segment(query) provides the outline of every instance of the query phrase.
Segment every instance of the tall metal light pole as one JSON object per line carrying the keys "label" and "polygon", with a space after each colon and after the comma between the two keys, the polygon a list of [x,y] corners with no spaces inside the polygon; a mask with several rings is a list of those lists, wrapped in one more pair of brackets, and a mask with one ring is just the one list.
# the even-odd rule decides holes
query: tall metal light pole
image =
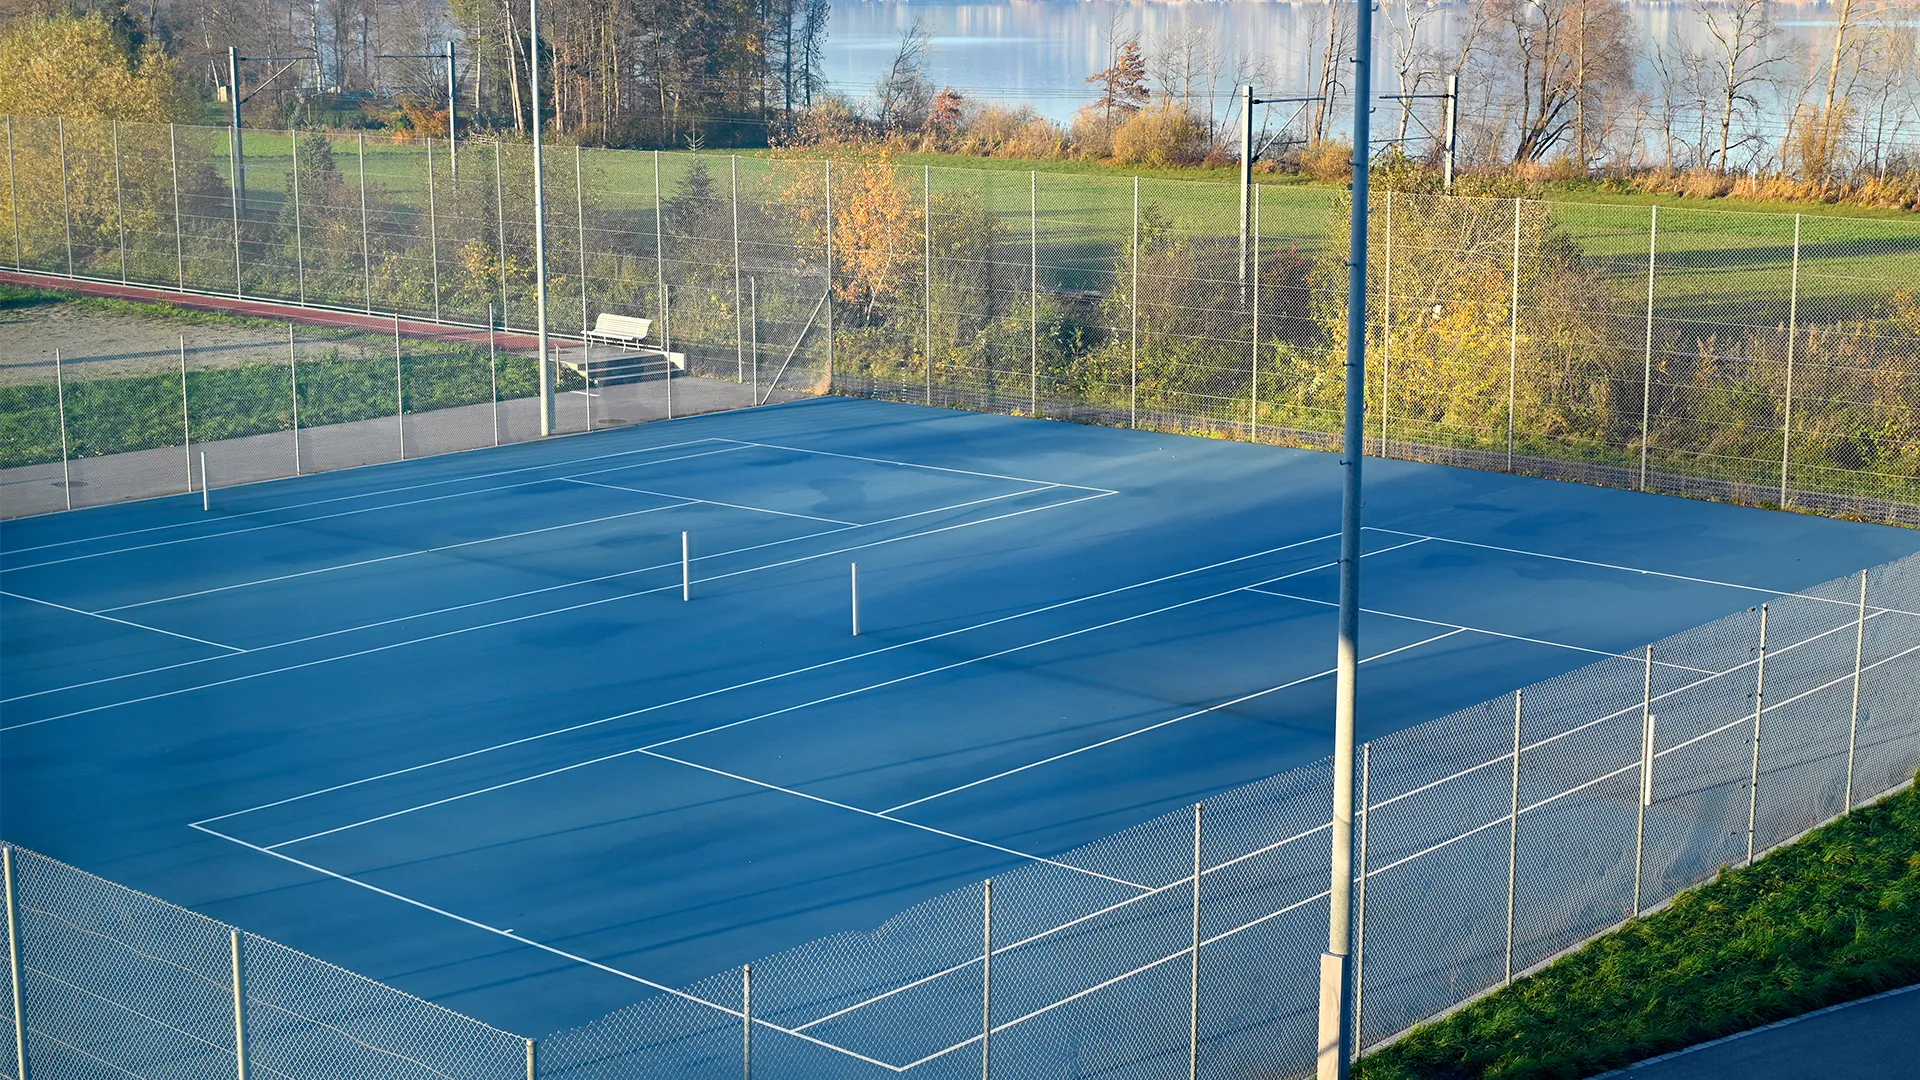
{"label": "tall metal light pole", "polygon": [[549,337],[547,309],[546,253],[541,94],[539,52],[539,0],[529,0],[529,63],[531,78],[532,134],[537,337],[539,353],[539,388],[541,403],[541,436],[551,435],[554,423],[554,374],[549,365]]}
{"label": "tall metal light pole", "polygon": [[1353,150],[1343,456],[1344,480],[1339,574],[1337,668],[1333,770],[1332,842],[1328,948],[1321,958],[1317,1062],[1317,1080],[1346,1080],[1353,1051],[1351,925],[1355,751],[1355,693],[1358,658],[1359,575],[1365,372],[1368,193],[1368,158],[1370,138],[1372,21],[1371,0],[1355,0],[1357,25],[1353,95]]}

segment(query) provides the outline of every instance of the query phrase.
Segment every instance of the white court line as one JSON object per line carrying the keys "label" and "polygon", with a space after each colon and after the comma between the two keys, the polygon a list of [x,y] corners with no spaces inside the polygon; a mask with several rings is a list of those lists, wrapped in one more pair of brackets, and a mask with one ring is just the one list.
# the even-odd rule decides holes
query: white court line
{"label": "white court line", "polygon": [[95,615],[166,603],[234,590],[431,554],[437,554],[464,548],[633,517],[694,505],[694,500],[560,524],[382,556],[221,586],[96,610]]}
{"label": "white court line", "polygon": [[1144,893],[1154,891],[1152,887],[970,837],[915,822],[886,817],[879,813],[694,762],[649,750],[639,750],[641,754],[731,779],[744,783],[852,812],[861,815],[904,825],[936,835],[981,847],[1134,888]]}
{"label": "white court line", "polygon": [[768,508],[731,503],[621,485],[582,480],[572,477],[560,478],[566,482],[582,485],[669,498],[685,499],[689,502],[801,519],[847,526],[856,526],[862,523],[826,517],[775,510]]}
{"label": "white court line", "polygon": [[[0,733],[74,717],[240,682],[400,648],[547,616],[679,589],[681,585],[675,584],[632,592],[443,632],[405,641],[378,646],[282,667],[123,700],[2,727]],[[797,564],[908,540],[1066,506],[1106,496],[1090,495],[1076,499],[1012,512],[974,521],[959,523],[883,539],[697,579],[695,584],[717,581],[733,577]],[[809,537],[804,536],[752,546],[758,549]],[[820,536],[852,530],[846,529],[833,529],[810,535]],[[313,638],[329,636],[348,631],[334,631]],[[494,601],[483,601],[459,607],[476,606]],[[252,650],[256,652],[281,646],[275,645]],[[571,583],[550,588],[571,587]],[[927,511],[904,518],[938,511]]]}
{"label": "white court line", "polygon": [[[735,1017],[742,1017],[742,1011],[709,1001],[684,991],[584,957],[507,930],[498,928],[373,884],[279,852],[275,852],[195,823],[189,826],[206,834],[281,860],[309,871],[377,894],[466,925],[604,972]],[[754,1023],[896,1072],[902,1071],[896,1067],[806,1034],[755,1018]]]}
{"label": "white court line", "polygon": [[[642,574],[656,570],[679,566],[679,561],[675,560],[604,575],[567,581],[557,584],[395,617],[256,647],[249,651],[257,653],[360,632],[367,630],[489,605]],[[160,666],[154,668],[91,680],[51,689],[0,699],[0,703],[67,691],[124,679],[159,673],[223,658],[215,657]],[[829,529],[694,557],[692,561],[697,563],[843,532],[853,531],[853,527]],[[972,501],[877,521],[861,527],[875,527],[909,519],[1016,497],[1046,488],[1039,488],[986,497]],[[901,537],[894,539],[909,539],[971,524],[963,524]],[[396,643],[395,647],[432,640],[445,635],[434,635],[427,637]],[[1069,505],[1087,499],[1078,499],[1037,508],[1041,510]],[[573,610],[580,605],[571,605],[538,614],[550,614]],[[611,599],[643,595],[661,590],[644,590]],[[1019,514],[982,519],[980,524]],[[795,559],[768,565],[770,567],[787,565]],[[27,726],[46,721],[35,721],[16,726]],[[0,727],[0,731],[13,730],[9,727]],[[700,581],[719,580],[715,577]]]}
{"label": "white court line", "polygon": [[99,613],[86,611],[49,601],[9,591],[0,590],[1,595],[50,607],[71,613],[99,619],[124,626],[156,633],[229,651],[230,656],[245,653],[249,650],[122,619]]}
{"label": "white court line", "polygon": [[[1639,660],[1640,657],[1527,636],[1496,631],[1474,626],[1424,618],[1376,609],[1361,607],[1360,612],[1391,618],[1437,626],[1446,626],[1494,637],[1537,644],[1611,658]],[[1275,597],[1337,608],[1337,602],[1273,591],[1256,586],[1249,586],[1247,591]],[[1709,670],[1655,659],[1654,664],[1658,666],[1704,674],[1718,674]]]}
{"label": "white court line", "polygon": [[1271,549],[1060,602],[840,658],[830,660],[598,719],[579,723],[386,772],[376,774],[205,819],[198,823],[218,821],[417,771],[652,712],[895,651],[1180,578],[1338,537],[1337,533],[1299,541]]}
{"label": "white court line", "polygon": [[777,444],[724,438],[719,440],[763,448],[847,459],[879,464],[1026,483],[1039,483],[1057,487],[1067,487],[1106,494],[1118,494],[1116,490],[1065,483],[1052,483],[1031,478],[931,465]]}
{"label": "white court line", "polygon": [[[286,841],[280,844],[290,844],[346,831],[366,825],[374,824],[479,795],[487,794],[520,784],[541,779],[579,767],[595,764],[631,753],[645,753],[666,746],[819,705],[900,684],[929,675],[941,673],[972,664],[1000,658],[1010,654],[1034,648],[1146,618],[1231,595],[1241,590],[1235,588],[1128,616],[1105,623],[1072,631],[1005,649],[981,656],[956,661],[822,697],[720,724],[698,731],[654,742],[646,745],[499,783],[487,787],[440,798],[429,802],[401,809]],[[573,726],[561,731],[573,731],[669,707],[730,690],[772,681],[802,672],[815,670],[850,660],[885,652],[941,637],[945,637],[1021,617],[1009,616],[973,627],[963,628],[924,638],[919,641],[880,649],[867,653],[814,665],[778,676],[773,676],[736,686],[692,696]],[[367,779],[375,780],[440,764],[496,749],[522,744],[545,736],[533,736],[456,756]],[[214,818],[202,819],[206,821],[215,821],[244,814],[345,787],[351,783],[318,791]],[[1062,607],[1077,600],[1051,606]],[[357,784],[367,780],[351,782]]]}
{"label": "white court line", "polygon": [[[883,810],[881,815],[887,815],[1034,768],[1106,746],[1186,720],[1201,716],[1336,674],[1336,667],[1199,709],[1017,767]],[[1362,659],[1361,664],[1385,658],[1465,632],[1465,628],[1456,628],[1435,636]]]}
{"label": "white court line", "polygon": [[[31,569],[223,537],[275,529],[423,504],[507,491],[516,488],[559,483],[570,477],[547,477],[472,491],[457,492],[396,503],[388,503],[284,522],[277,522],[138,545],[3,568],[7,571]],[[596,475],[606,472],[618,472],[650,465],[733,452],[734,448],[725,448],[639,463],[630,463],[572,475]]]}
{"label": "white court line", "polygon": [[[589,462],[648,453],[722,440],[710,438],[700,438],[658,446],[565,460],[552,463],[467,475],[446,479],[282,505],[223,516],[221,520],[230,521],[316,506],[465,482],[546,469],[562,469]],[[182,522],[103,534],[9,550],[6,554],[16,554],[188,527],[203,524],[199,519]],[[445,498],[501,491],[525,485],[525,483],[483,488],[451,495],[364,508],[353,513],[418,504]],[[330,514],[290,522],[269,524],[266,528],[299,524],[345,515]],[[184,540],[209,538],[254,530],[242,529],[191,537]],[[94,554],[109,555],[155,545],[141,545],[136,547],[115,549]],[[39,563],[26,566],[0,568],[0,572],[49,564]]]}

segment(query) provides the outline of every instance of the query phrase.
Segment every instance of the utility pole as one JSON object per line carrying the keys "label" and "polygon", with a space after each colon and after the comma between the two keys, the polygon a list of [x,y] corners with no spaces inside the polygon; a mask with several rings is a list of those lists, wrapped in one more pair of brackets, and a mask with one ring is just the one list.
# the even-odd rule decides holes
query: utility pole
{"label": "utility pole", "polygon": [[1449,75],[1446,83],[1444,131],[1444,190],[1450,193],[1453,186],[1456,167],[1458,116],[1458,75]]}
{"label": "utility pole", "polygon": [[251,98],[253,94],[242,95],[240,83],[240,65],[247,61],[286,62],[284,66],[262,81],[253,93],[263,90],[295,63],[317,60],[317,55],[243,57],[234,46],[228,49],[228,71],[227,98],[230,104],[230,167],[232,171],[236,223],[245,216],[246,190],[242,141],[242,104]]}
{"label": "utility pole", "polygon": [[379,54],[374,59],[402,59],[439,61],[443,63],[448,99],[448,124],[449,168],[451,175],[457,178],[458,146],[457,123],[457,82],[454,43],[448,39],[444,44],[444,52],[421,54]]}
{"label": "utility pole", "polygon": [[1262,99],[1254,97],[1254,87],[1248,83],[1240,88],[1242,122],[1241,141],[1240,194],[1240,246],[1239,279],[1244,297],[1249,276],[1251,257],[1255,255],[1250,239],[1251,195],[1251,166],[1258,156],[1254,145],[1253,106],[1289,103],[1305,103],[1319,101],[1320,97],[1291,97]]}
{"label": "utility pole", "polygon": [[1366,305],[1372,37],[1372,0],[1356,0],[1356,43],[1354,63],[1351,205],[1343,457],[1344,478],[1339,570],[1337,651],[1328,947],[1321,957],[1317,1061],[1317,1080],[1347,1080],[1353,1051],[1352,940],[1353,835],[1355,752],[1355,704],[1358,655],[1359,575],[1365,362],[1368,321]]}
{"label": "utility pole", "polygon": [[554,419],[553,372],[550,367],[547,307],[546,248],[541,99],[540,82],[538,0],[529,0],[529,58],[532,117],[532,134],[537,337],[540,361],[541,436],[552,435]]}

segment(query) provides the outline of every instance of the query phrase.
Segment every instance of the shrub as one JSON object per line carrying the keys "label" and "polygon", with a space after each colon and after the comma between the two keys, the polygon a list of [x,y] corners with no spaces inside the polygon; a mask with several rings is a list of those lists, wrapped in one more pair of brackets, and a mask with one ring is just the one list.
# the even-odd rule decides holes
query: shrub
{"label": "shrub", "polygon": [[1141,164],[1156,167],[1199,163],[1205,158],[1208,142],[1207,126],[1204,121],[1185,108],[1168,103],[1140,110],[1116,128],[1112,138],[1112,156],[1119,164]]}

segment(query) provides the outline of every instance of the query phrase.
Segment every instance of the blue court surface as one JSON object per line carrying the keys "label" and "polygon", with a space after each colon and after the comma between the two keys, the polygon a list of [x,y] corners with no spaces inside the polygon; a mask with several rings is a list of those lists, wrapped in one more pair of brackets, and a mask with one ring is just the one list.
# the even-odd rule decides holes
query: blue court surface
{"label": "blue court surface", "polygon": [[[821,399],[219,491],[203,513],[197,494],[16,521],[3,526],[4,712],[4,837],[524,1034],[540,1034],[824,935],[870,928],[922,899],[1081,845],[1204,796],[1324,757],[1329,752],[1340,465],[1335,455],[864,401]],[[1920,550],[1919,532],[1420,464],[1369,462],[1360,735],[1381,736],[1803,587]],[[858,562],[860,635],[851,633],[851,564]],[[690,599],[682,600],[681,534],[691,547]]]}

